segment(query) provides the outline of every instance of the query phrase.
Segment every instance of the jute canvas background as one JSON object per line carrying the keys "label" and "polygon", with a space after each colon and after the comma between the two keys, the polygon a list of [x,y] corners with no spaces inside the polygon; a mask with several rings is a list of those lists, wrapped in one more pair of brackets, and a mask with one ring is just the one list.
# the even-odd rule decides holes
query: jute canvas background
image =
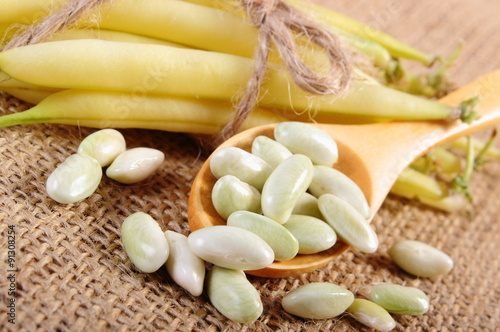
{"label": "jute canvas background", "polygon": [[[342,285],[361,297],[367,296],[370,283],[389,282],[418,287],[429,295],[432,304],[429,312],[421,316],[396,316],[398,331],[500,331],[500,265],[499,261],[500,225],[498,220],[500,189],[500,163],[486,165],[472,179],[473,205],[465,212],[448,214],[428,208],[417,203],[389,196],[373,222],[381,243],[377,254],[367,255],[351,250],[329,265],[314,272],[284,279],[249,278],[263,296],[264,314],[253,324],[232,323],[216,311],[205,295],[193,297],[172,282],[164,269],[152,274],[141,273],[131,265],[124,252],[119,237],[121,223],[126,216],[138,211],[147,212],[159,221],[164,230],[171,229],[188,235],[187,202],[191,183],[205,157],[200,152],[196,141],[188,135],[144,130],[121,130],[130,146],[150,146],[161,150],[167,155],[161,170],[147,182],[125,187],[105,178],[95,194],[80,203],[67,205],[57,204],[46,196],[44,185],[47,177],[54,168],[76,149],[80,140],[94,130],[90,128],[39,124],[0,129],[0,324],[5,331],[162,331],[368,331],[348,316],[316,321],[299,319],[285,313],[279,304],[285,292],[308,282],[327,281]],[[465,43],[462,54],[449,76],[457,86],[500,67],[500,19],[500,2],[487,0],[413,1],[372,0],[342,1],[314,0],[316,2],[363,21],[425,51],[448,56],[461,40]],[[399,238],[417,239],[442,249],[454,258],[455,266],[450,274],[434,280],[412,277],[395,267],[385,251]],[[15,325],[7,322],[9,279],[7,260],[7,232],[13,228],[16,236],[15,284],[17,292]],[[0,97],[0,114],[22,111],[29,106],[3,93]]]}

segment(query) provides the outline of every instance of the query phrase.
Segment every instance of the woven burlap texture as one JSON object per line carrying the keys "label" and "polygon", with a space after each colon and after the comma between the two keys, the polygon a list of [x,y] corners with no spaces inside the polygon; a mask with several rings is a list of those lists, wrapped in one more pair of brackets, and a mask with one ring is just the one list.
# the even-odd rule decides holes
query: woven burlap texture
{"label": "woven burlap texture", "polygon": [[[44,185],[50,172],[76,149],[81,139],[95,130],[90,128],[40,124],[0,129],[0,323],[4,331],[273,331],[370,331],[347,315],[325,320],[304,320],[288,314],[281,308],[281,299],[286,292],[301,285],[317,281],[333,282],[349,289],[359,297],[367,297],[372,283],[388,282],[417,287],[429,295],[431,306],[429,312],[420,316],[395,316],[398,331],[499,331],[500,303],[499,261],[500,225],[498,218],[500,163],[490,163],[473,175],[472,182],[473,204],[464,212],[447,214],[410,201],[389,196],[372,223],[381,242],[378,252],[368,255],[351,249],[328,266],[301,276],[279,279],[248,277],[262,295],[264,313],[256,322],[249,324],[234,323],[222,316],[210,303],[205,293],[195,298],[175,284],[164,269],[152,274],[141,273],[128,261],[120,240],[120,226],[124,218],[136,211],[146,212],[159,222],[163,230],[173,230],[188,235],[187,202],[191,183],[206,156],[199,150],[197,141],[188,135],[144,130],[122,130],[129,147],[146,146],[159,149],[165,153],[166,160],[156,175],[137,185],[121,185],[104,177],[95,194],[76,204],[58,204],[47,197]],[[494,16],[500,11],[499,5],[487,0],[472,2],[461,0],[438,3],[429,0],[400,3],[395,1],[330,2],[315,1],[360,19],[424,50],[446,55],[451,53],[460,39],[466,41],[462,56],[449,74],[456,84],[461,85],[500,66],[498,31],[500,24]],[[388,246],[401,238],[421,240],[447,252],[456,263],[451,273],[433,280],[413,277],[397,268],[387,254]],[[15,324],[7,323],[9,276],[7,235],[11,225],[15,231],[16,307]],[[30,106],[3,93],[0,97],[0,115],[24,110]]]}

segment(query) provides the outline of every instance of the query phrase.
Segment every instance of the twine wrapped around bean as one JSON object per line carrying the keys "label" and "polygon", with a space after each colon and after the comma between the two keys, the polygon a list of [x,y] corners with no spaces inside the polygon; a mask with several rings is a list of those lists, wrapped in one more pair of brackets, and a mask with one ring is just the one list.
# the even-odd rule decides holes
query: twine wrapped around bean
{"label": "twine wrapped around bean", "polygon": [[[340,94],[348,87],[351,77],[351,70],[349,60],[341,46],[338,38],[329,31],[305,16],[300,10],[290,5],[284,0],[240,0],[240,4],[245,9],[249,22],[258,28],[258,45],[255,52],[255,63],[253,73],[247,84],[245,93],[236,106],[236,110],[234,116],[219,133],[210,138],[208,144],[212,149],[237,132],[244,121],[257,104],[261,86],[267,70],[267,62],[272,43],[278,52],[293,81],[303,90],[317,95]],[[71,27],[85,14],[111,0],[73,0],[59,10],[49,15],[39,23],[30,27],[14,38],[2,49],[5,50],[25,45],[39,43],[49,39],[55,34]],[[303,36],[324,50],[330,62],[329,72],[322,76],[309,67],[298,55],[295,41],[296,35]]]}
{"label": "twine wrapped around bean", "polygon": [[[342,93],[347,87],[351,78],[351,71],[348,60],[341,47],[337,38],[327,30],[306,17],[302,12],[282,0],[239,0],[246,10],[247,16],[251,23],[259,29],[258,37],[259,41],[255,54],[255,62],[254,71],[247,85],[245,94],[236,107],[236,114],[223,129],[215,137],[215,144],[218,145],[237,132],[243,122],[256,104],[259,92],[266,70],[271,41],[273,42],[293,80],[302,90],[319,95]],[[319,76],[301,60],[297,53],[293,32],[303,35],[324,49],[329,59],[331,67],[330,71],[323,77]]]}
{"label": "twine wrapped around bean", "polygon": [[93,9],[97,8],[104,3],[111,1],[112,0],[73,0],[59,10],[49,15],[40,22],[28,28],[8,42],[2,50],[3,51],[14,48],[31,44],[41,43],[51,38],[55,34],[66,30],[76,24],[81,17]]}

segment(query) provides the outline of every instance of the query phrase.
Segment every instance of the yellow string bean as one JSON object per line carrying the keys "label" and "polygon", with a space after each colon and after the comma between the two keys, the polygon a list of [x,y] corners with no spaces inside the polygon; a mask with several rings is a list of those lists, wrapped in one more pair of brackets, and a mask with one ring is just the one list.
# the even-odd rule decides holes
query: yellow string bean
{"label": "yellow string bean", "polygon": [[[96,89],[142,93],[143,92],[231,101],[241,93],[253,70],[253,60],[246,58],[222,53],[155,45],[144,44],[139,48],[133,43],[106,41],[89,39],[58,41],[20,47],[0,53],[0,69],[15,79],[35,85],[59,88]],[[320,112],[372,117],[386,119],[442,119],[457,118],[461,114],[456,108],[440,104],[431,100],[415,96],[383,86],[355,80],[346,94],[339,96],[315,96],[303,91],[293,83],[286,72],[277,65],[269,69],[259,101],[261,106],[291,109],[297,112]]]}
{"label": "yellow string bean", "polygon": [[0,90],[9,94],[21,100],[31,104],[37,104],[39,103],[53,93],[52,91],[21,88],[4,88]]}
{"label": "yellow string bean", "polygon": [[[25,111],[11,114],[0,117],[0,127],[38,123],[53,123],[66,124],[98,128],[137,128],[201,134],[216,134],[233,115],[233,106],[228,103],[186,98],[179,98],[151,95],[134,95],[121,92],[111,92],[83,90],[66,90],[52,94],[33,107]],[[282,118],[265,109],[255,109],[243,124],[241,131],[259,125],[282,121]]]}

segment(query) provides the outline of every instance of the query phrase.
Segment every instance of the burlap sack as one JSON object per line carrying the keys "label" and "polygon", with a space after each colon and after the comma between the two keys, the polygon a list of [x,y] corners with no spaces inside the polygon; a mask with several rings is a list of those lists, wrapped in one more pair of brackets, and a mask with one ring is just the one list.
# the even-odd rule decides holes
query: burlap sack
{"label": "burlap sack", "polygon": [[[162,228],[188,234],[187,203],[191,183],[204,159],[195,140],[187,135],[143,130],[121,130],[130,146],[148,146],[165,151],[166,160],[158,173],[142,184],[125,186],[104,178],[94,195],[80,203],[65,205],[56,203],[47,197],[44,185],[50,172],[77,148],[79,141],[94,130],[89,128],[39,124],[0,129],[0,323],[4,331],[156,331],[368,331],[347,315],[325,320],[304,320],[285,313],[280,304],[283,294],[297,286],[316,281],[332,282],[346,287],[360,297],[367,296],[372,283],[389,282],[418,287],[429,295],[431,306],[429,312],[420,316],[395,316],[398,331],[500,331],[500,265],[499,260],[500,226],[498,212],[500,163],[488,164],[472,177],[473,204],[466,212],[446,214],[413,202],[389,196],[373,222],[381,243],[377,253],[369,255],[350,250],[328,266],[304,275],[282,279],[249,278],[263,297],[264,313],[256,322],[249,324],[234,323],[222,316],[210,303],[205,293],[195,298],[175,284],[163,268],[152,274],[142,273],[132,266],[125,254],[119,236],[121,223],[126,216],[138,211],[146,212],[160,222]],[[400,2],[391,0],[316,1],[387,32],[425,51],[449,56],[460,40],[465,42],[462,56],[450,72],[453,82],[461,85],[500,66],[500,21],[497,16],[500,11],[500,3],[491,0],[437,2],[429,0]],[[447,252],[456,262],[450,274],[433,280],[412,277],[396,267],[387,254],[388,247],[400,238],[421,240]],[[0,115],[23,110],[29,106],[3,93],[0,97]],[[8,265],[9,229],[15,233],[15,259],[13,267]],[[12,281],[17,294],[13,311],[9,292]],[[7,322],[13,313],[16,324]]]}

